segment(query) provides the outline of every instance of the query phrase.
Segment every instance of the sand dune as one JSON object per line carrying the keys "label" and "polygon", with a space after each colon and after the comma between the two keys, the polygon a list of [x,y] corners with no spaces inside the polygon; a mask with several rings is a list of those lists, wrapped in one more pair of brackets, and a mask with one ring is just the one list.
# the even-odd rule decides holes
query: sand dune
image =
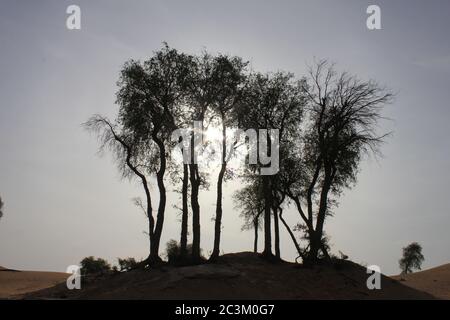
{"label": "sand dune", "polygon": [[69,275],[65,273],[51,272],[25,271],[12,270],[0,266],[0,299],[5,299],[17,297],[19,295],[51,287],[66,280]]}
{"label": "sand dune", "polygon": [[401,283],[412,288],[429,293],[438,298],[450,300],[450,263],[441,266],[418,272],[410,274],[404,275],[393,276],[392,278],[396,279],[401,281]]}
{"label": "sand dune", "polygon": [[311,269],[304,269],[290,263],[268,263],[251,253],[225,254],[218,265],[204,265],[179,268],[165,267],[161,270],[143,271],[136,270],[132,272],[109,276],[104,279],[83,284],[83,289],[69,292],[64,283],[69,274],[53,272],[19,271],[7,269],[0,267],[0,298],[20,298],[43,299],[51,298],[86,299],[178,299],[183,298],[218,299],[231,298],[246,299],[250,298],[265,299],[414,299],[431,299],[435,297],[443,299],[450,299],[450,264],[403,276],[383,277],[382,290],[368,291],[364,284],[367,276],[364,268],[348,261],[338,270],[322,267]]}

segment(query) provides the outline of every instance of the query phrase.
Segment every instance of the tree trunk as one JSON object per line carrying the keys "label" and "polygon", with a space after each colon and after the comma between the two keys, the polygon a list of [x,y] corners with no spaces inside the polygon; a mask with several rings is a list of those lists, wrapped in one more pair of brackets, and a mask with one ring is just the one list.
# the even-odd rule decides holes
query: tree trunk
{"label": "tree trunk", "polygon": [[156,175],[157,179],[157,183],[160,196],[158,208],[157,217],[152,244],[151,248],[152,248],[150,255],[150,262],[157,262],[161,261],[159,254],[159,249],[162,232],[164,221],[166,202],[166,190],[164,181],[164,177],[166,168],[166,160],[165,147],[162,141],[158,137],[154,136],[154,140],[158,146],[160,155],[160,167]]}
{"label": "tree trunk", "polygon": [[[147,208],[148,227],[149,229],[149,255],[146,261],[149,261],[153,251],[152,249],[152,245],[154,241],[154,228],[155,222],[153,217],[152,208],[151,196],[150,191],[148,187],[147,180],[144,175],[140,174],[141,181],[145,191],[146,196]],[[128,164],[131,169],[131,163],[128,159]],[[137,171],[136,169],[135,174]]]}
{"label": "tree trunk", "polygon": [[269,176],[263,176],[263,190],[265,197],[264,220],[264,245],[263,256],[271,258],[273,256],[272,252],[271,229],[271,219],[272,193],[270,189]]}
{"label": "tree trunk", "polygon": [[[201,230],[200,221],[200,205],[198,199],[200,183],[200,178],[199,174],[198,165],[196,162],[196,143],[201,143],[203,138],[198,142],[195,135],[197,129],[194,124],[194,129],[192,133],[191,142],[191,161],[189,165],[190,174],[191,192],[192,223],[193,225],[192,231],[193,235],[192,242],[192,258],[194,263],[200,263],[201,259],[200,250],[201,252],[200,243],[200,234]],[[203,112],[199,119],[202,124],[201,129],[200,127],[202,138],[203,136],[203,119],[204,115]]]}
{"label": "tree trunk", "polygon": [[191,194],[192,219],[193,227],[192,255],[194,261],[198,262],[200,259],[200,208],[198,200],[199,181],[197,175],[197,164],[191,164],[190,167]]}
{"label": "tree trunk", "polygon": [[210,261],[213,261],[217,259],[220,253],[220,247],[221,227],[222,215],[223,211],[222,204],[222,200],[223,196],[222,191],[224,175],[226,171],[226,165],[227,167],[226,158],[226,128],[223,115],[222,117],[222,162],[221,169],[218,176],[217,187],[216,217],[215,218],[215,227],[214,242],[213,251],[210,258]]}
{"label": "tree trunk", "polygon": [[253,222],[254,226],[254,253],[257,253],[258,251],[258,233],[259,225],[258,220],[259,214],[254,220]]}
{"label": "tree trunk", "polygon": [[[271,186],[271,177],[267,175],[262,176],[263,182],[263,191],[265,199],[264,218],[264,247],[263,256],[270,258],[274,257],[273,256],[272,252],[271,229],[271,211],[273,203],[272,193]],[[268,129],[266,135],[267,142],[266,147],[267,145],[267,155],[271,155],[271,143],[270,134]],[[258,156],[260,151],[259,148],[259,142],[258,145]],[[261,139],[261,137],[258,138]]]}
{"label": "tree trunk", "polygon": [[321,247],[321,235],[314,231],[310,231],[309,233],[310,241],[310,250],[309,250],[307,259],[309,264],[315,264],[317,263],[319,259],[318,254]]}
{"label": "tree trunk", "polygon": [[[294,244],[299,255],[303,260],[304,258],[304,256],[301,249],[299,244],[294,234],[289,226],[284,219],[282,215],[283,211],[281,207],[279,210],[280,210],[279,217],[289,234]],[[297,262],[297,259],[296,260]]]}
{"label": "tree trunk", "polygon": [[129,168],[140,178],[145,192],[147,205],[147,215],[149,222],[149,238],[150,250],[148,258],[141,264],[144,265],[151,261],[152,254],[153,250],[154,236],[154,225],[155,223],[152,212],[152,204],[150,191],[148,185],[147,180],[144,174],[139,171],[131,162],[132,152],[132,148],[122,139],[116,134],[112,126],[108,121],[104,120],[104,123],[108,126],[116,141],[117,141],[125,148],[127,156],[126,157],[126,163]]}
{"label": "tree trunk", "polygon": [[193,228],[192,251],[192,257],[194,262],[200,262],[200,206],[198,201],[199,185],[200,184],[198,172],[198,165],[195,160],[195,144],[194,133],[191,139],[191,162],[189,165],[190,172],[191,194],[192,220]]}
{"label": "tree trunk", "polygon": [[280,246],[279,226],[278,212],[278,208],[276,207],[273,208],[274,224],[275,250],[275,255],[277,259],[281,259]]}
{"label": "tree trunk", "polygon": [[216,210],[215,225],[214,244],[213,251],[209,260],[213,261],[219,256],[220,250],[221,225],[223,209],[222,211],[222,196],[223,198],[222,191],[223,179],[227,164],[223,163],[219,175],[217,185],[217,197]]}
{"label": "tree trunk", "polygon": [[311,260],[314,264],[317,262],[319,257],[318,254],[320,249],[328,260],[329,258],[328,253],[322,240],[323,236],[323,229],[325,218],[327,213],[328,201],[328,194],[331,187],[332,177],[331,173],[331,169],[327,166],[325,166],[325,177],[321,192],[319,203],[319,207],[317,217],[316,227],[313,233],[314,236],[312,238],[310,256],[311,254]]}
{"label": "tree trunk", "polygon": [[183,170],[182,193],[182,215],[181,230],[180,249],[180,253],[182,257],[186,257],[188,252],[187,251],[187,245],[188,223],[188,185],[189,179],[188,164],[183,164]]}

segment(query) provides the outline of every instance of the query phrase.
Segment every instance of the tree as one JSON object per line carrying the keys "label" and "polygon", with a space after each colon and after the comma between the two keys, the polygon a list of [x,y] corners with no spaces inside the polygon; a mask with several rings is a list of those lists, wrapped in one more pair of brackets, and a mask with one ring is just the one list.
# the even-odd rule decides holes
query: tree
{"label": "tree", "polygon": [[382,118],[381,113],[383,106],[392,101],[393,95],[389,91],[374,81],[363,81],[345,72],[341,73],[336,72],[334,66],[326,61],[319,61],[314,67],[310,68],[308,82],[304,87],[308,104],[305,131],[301,136],[297,150],[292,149],[290,167],[286,168],[285,191],[287,196],[294,202],[303,222],[309,243],[307,258],[308,262],[316,263],[321,252],[328,257],[324,242],[324,225],[326,217],[330,215],[337,199],[344,189],[349,188],[355,183],[362,157],[367,154],[378,154],[380,145],[388,134],[378,135],[375,130]]}
{"label": "tree", "polygon": [[[217,100],[217,98],[222,90],[221,86],[217,81],[218,75],[216,65],[216,58],[205,52],[200,56],[194,57],[193,62],[189,66],[189,75],[185,83],[186,97],[185,105],[189,110],[191,121],[200,123],[200,128],[192,127],[191,141],[190,146],[191,150],[190,154],[191,158],[189,162],[189,174],[191,197],[192,219],[192,232],[193,236],[192,243],[192,256],[194,262],[201,262],[200,242],[201,234],[200,217],[199,190],[201,185],[206,185],[205,180],[201,173],[197,162],[196,153],[203,142],[203,136],[205,124],[205,119],[207,112]],[[198,133],[202,137],[197,142]],[[196,130],[200,131],[195,134]]]}
{"label": "tree", "polygon": [[218,88],[216,98],[212,104],[213,112],[218,115],[221,123],[221,131],[222,135],[221,144],[221,166],[217,181],[217,195],[214,240],[213,250],[209,261],[214,261],[219,255],[220,249],[221,224],[223,211],[222,204],[223,197],[222,190],[223,182],[227,167],[227,161],[229,150],[227,150],[227,127],[237,122],[233,116],[234,110],[237,104],[239,104],[243,96],[243,90],[246,78],[244,72],[248,62],[243,62],[241,58],[237,57],[229,57],[224,55],[220,55],[214,58],[213,73],[211,80]]}
{"label": "tree", "polygon": [[[179,164],[174,161],[170,163],[169,171],[173,182],[176,184],[181,180],[181,191],[175,189],[174,191],[177,193],[181,193],[181,200],[182,204],[181,209],[178,205],[174,205],[174,208],[181,211],[181,220],[180,243],[180,259],[188,260],[188,249],[187,245],[188,237],[188,222],[189,212],[188,208],[189,184],[189,168],[187,163],[183,163],[182,167],[181,178],[180,177],[180,171]],[[181,136],[179,139],[179,143],[183,143],[183,139]],[[184,155],[185,150],[182,150],[182,156],[184,159]]]}
{"label": "tree", "polygon": [[96,133],[100,139],[101,145],[99,150],[103,151],[107,148],[113,152],[119,170],[124,178],[128,178],[137,177],[140,181],[145,193],[146,199],[146,206],[145,211],[148,221],[150,251],[148,261],[152,254],[154,235],[154,227],[155,223],[152,211],[152,200],[147,177],[148,173],[154,172],[153,160],[153,156],[149,156],[155,151],[153,149],[144,147],[134,139],[133,135],[123,130],[119,133],[118,124],[114,124],[106,118],[99,115],[94,115],[84,124],[85,128]]}
{"label": "tree", "polygon": [[264,200],[262,190],[261,180],[257,180],[252,183],[248,185],[240,190],[236,191],[233,196],[236,207],[241,209],[241,215],[244,219],[244,223],[241,230],[245,230],[254,229],[254,241],[253,250],[256,254],[258,251],[258,233],[262,223],[261,218],[263,217],[262,213],[264,212]]}
{"label": "tree", "polygon": [[3,206],[4,204],[0,196],[0,218],[2,218],[3,214]]}
{"label": "tree", "polygon": [[414,269],[421,270],[421,265],[424,260],[424,257],[422,253],[422,247],[418,242],[414,242],[403,248],[403,255],[399,262],[399,266],[403,273],[405,274],[413,272]]}
{"label": "tree", "polygon": [[164,221],[167,196],[164,178],[166,173],[168,152],[167,147],[171,140],[172,133],[177,127],[176,119],[182,108],[181,101],[184,93],[182,89],[185,80],[190,70],[189,65],[191,58],[164,44],[163,48],[155,53],[151,58],[142,63],[133,60],[126,63],[121,73],[121,77],[118,84],[120,88],[116,99],[120,107],[119,114],[119,121],[125,130],[132,132],[136,140],[145,146],[155,145],[158,151],[156,177],[159,194],[157,217],[154,229],[150,262],[162,261],[159,257],[159,247]]}
{"label": "tree", "polygon": [[[296,137],[296,132],[302,120],[303,111],[305,104],[305,98],[303,92],[303,81],[299,81],[294,78],[293,74],[289,73],[278,72],[273,74],[264,74],[257,73],[250,76],[246,91],[244,96],[244,100],[236,110],[239,121],[239,127],[245,130],[250,129],[259,129],[261,128],[278,130],[278,149],[286,142]],[[274,203],[273,184],[276,175],[261,175],[261,165],[254,165],[249,167],[250,171],[246,176],[247,180],[261,179],[262,189],[264,201],[264,248],[263,255],[268,258],[272,257],[271,221],[272,213],[279,214],[276,209],[274,213]],[[267,155],[271,154],[279,150],[271,150],[271,139],[274,139],[272,132],[268,130],[265,138],[268,146]],[[258,145],[263,137],[258,135]],[[279,250],[277,250],[277,257],[279,257]]]}
{"label": "tree", "polygon": [[[181,101],[183,94],[183,82],[189,70],[190,57],[180,53],[164,44],[163,48],[155,53],[151,58],[143,62],[131,60],[126,63],[122,69],[120,78],[118,82],[117,103],[119,107],[119,115],[115,124],[100,116],[95,116],[86,123],[87,127],[100,133],[103,138],[103,143],[109,145],[116,153],[118,162],[125,173],[131,172],[140,178],[145,191],[147,203],[147,215],[149,219],[150,252],[147,262],[151,264],[160,262],[159,247],[164,222],[166,202],[166,189],[164,180],[169,156],[168,147],[172,133],[177,127],[176,119],[182,111]],[[159,193],[159,198],[156,221],[153,216],[151,198],[146,174],[155,174]]]}

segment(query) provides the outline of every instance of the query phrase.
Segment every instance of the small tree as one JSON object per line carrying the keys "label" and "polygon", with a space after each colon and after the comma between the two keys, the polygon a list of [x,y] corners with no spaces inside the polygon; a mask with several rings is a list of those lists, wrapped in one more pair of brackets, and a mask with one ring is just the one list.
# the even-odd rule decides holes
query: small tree
{"label": "small tree", "polygon": [[80,262],[81,266],[81,273],[82,275],[103,274],[109,273],[111,270],[111,265],[104,259],[100,258],[96,258],[92,256],[90,256],[85,258]]}
{"label": "small tree", "polygon": [[424,257],[422,253],[422,247],[418,242],[414,242],[403,248],[403,257],[399,261],[399,266],[403,274],[411,273],[414,269],[421,270],[421,265],[424,260]]}
{"label": "small tree", "polygon": [[233,196],[234,201],[236,208],[241,210],[240,216],[244,218],[244,223],[241,230],[247,230],[254,229],[254,244],[253,249],[254,253],[258,253],[258,233],[261,228],[264,209],[264,200],[262,189],[261,179],[254,179],[254,181],[245,187],[235,192]]}

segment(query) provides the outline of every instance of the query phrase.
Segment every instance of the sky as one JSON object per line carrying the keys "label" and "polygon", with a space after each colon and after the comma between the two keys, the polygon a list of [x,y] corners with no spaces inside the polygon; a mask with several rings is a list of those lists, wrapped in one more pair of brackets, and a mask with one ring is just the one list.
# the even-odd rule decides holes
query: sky
{"label": "sky", "polygon": [[[396,94],[395,102],[385,108],[384,115],[391,119],[380,125],[380,132],[394,131],[382,148],[383,158],[368,158],[362,164],[357,184],[340,198],[340,205],[325,226],[335,253],[341,251],[358,263],[380,266],[384,274],[397,274],[401,248],[415,240],[422,245],[425,258],[423,269],[450,262],[450,204],[448,197],[450,146],[448,131],[450,116],[450,44],[448,40],[450,3],[445,0],[351,1],[251,1],[105,1],[26,1],[0,0],[0,195],[5,203],[4,216],[0,222],[0,265],[17,269],[62,271],[89,255],[103,257],[112,262],[118,257],[146,258],[148,251],[145,217],[133,203],[132,198],[143,195],[138,182],[121,179],[111,155],[98,155],[98,141],[80,125],[96,112],[114,118],[119,108],[115,104],[116,83],[121,66],[129,59],[146,59],[165,42],[179,50],[189,53],[198,53],[204,50],[238,55],[250,61],[253,69],[261,71],[292,71],[298,76],[305,75],[308,62],[323,58],[336,62],[339,70],[346,70],[364,79],[374,79],[391,88]],[[252,232],[241,232],[242,221],[229,196],[240,186],[230,182],[225,185],[224,221],[222,247],[223,253],[252,250]],[[214,176],[211,189],[201,193],[202,247],[206,255],[213,247]],[[179,195],[170,192],[161,246],[171,239],[179,239],[180,215],[173,205],[179,202]],[[66,9],[71,3],[81,7],[81,30],[68,30]],[[366,7],[376,3],[381,9],[381,30],[368,30]],[[281,251],[284,259],[291,260],[295,257],[295,248],[283,230]],[[292,225],[299,219],[293,208],[284,214]]]}

